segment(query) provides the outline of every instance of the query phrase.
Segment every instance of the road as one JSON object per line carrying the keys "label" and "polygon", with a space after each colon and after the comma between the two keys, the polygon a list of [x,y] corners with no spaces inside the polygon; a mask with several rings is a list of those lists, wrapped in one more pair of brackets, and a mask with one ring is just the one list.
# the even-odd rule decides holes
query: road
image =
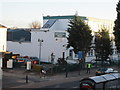
{"label": "road", "polygon": [[28,75],[29,81],[30,82],[26,83],[26,73],[22,72],[24,71],[18,71],[20,70],[16,71],[12,70],[8,72],[4,71],[2,79],[3,80],[2,84],[3,88],[30,88],[28,89],[32,88],[30,89],[35,88],[47,88],[45,89],[50,88],[64,88],[70,90],[68,89],[77,88],[75,89],[79,88],[79,82],[82,78],[91,77],[89,76],[94,76],[95,74],[95,72],[97,68],[93,68],[92,70],[91,68],[91,72],[90,74],[86,74],[86,70],[82,70],[81,73],[81,75],[78,75],[78,71],[76,72],[69,72],[67,79],[65,76],[65,73],[51,76],[47,76],[44,78],[40,78],[40,76],[35,74],[36,73],[31,72],[29,76]]}
{"label": "road", "polygon": [[39,89],[43,90],[47,90],[49,89],[52,90],[50,89],[55,90],[60,90],[58,89],[63,90],[75,90],[73,89],[77,90],[81,90],[79,88],[79,79],[78,81],[74,81],[60,84],[56,84],[52,85],[39,88],[29,88],[29,90],[35,90],[36,89],[41,90]]}
{"label": "road", "polygon": [[[8,74],[4,73],[3,72],[2,81],[2,88],[9,88],[17,86],[26,85],[27,84],[26,81],[26,74],[18,74],[20,75],[16,74],[12,74],[6,73]],[[41,78],[37,75],[35,76],[31,75],[28,75],[28,80],[29,78],[28,83],[36,83],[46,81],[50,80],[48,78],[44,79],[45,78]]]}
{"label": "road", "polygon": [[[31,87],[35,88],[33,87],[44,88],[46,87],[50,88],[48,87],[52,88],[57,87],[66,88],[71,86],[72,87],[77,87],[78,85],[79,80],[78,82],[78,80],[82,79],[84,77],[90,76],[86,74],[86,71],[82,71],[82,74],[84,75],[78,75],[78,70],[77,72],[73,72],[69,73],[68,78],[65,77],[65,73],[64,73],[60,75],[60,74],[53,76],[47,76],[44,78],[40,78],[40,76],[33,73],[32,73],[28,75],[29,83],[26,83],[26,74],[22,72],[22,73],[17,71],[11,70],[11,72],[6,72],[6,70],[3,74],[2,80],[3,80],[2,82],[3,88],[6,88],[19,87],[17,88],[26,87],[24,88],[28,87],[33,88]],[[29,84],[33,84],[31,85],[29,87]],[[89,74],[92,75],[92,74],[93,73]]]}
{"label": "road", "polygon": [[65,83],[52,85],[51,86],[41,87],[44,88],[64,88],[68,89],[73,88],[79,88],[79,79],[78,81],[74,81]]}

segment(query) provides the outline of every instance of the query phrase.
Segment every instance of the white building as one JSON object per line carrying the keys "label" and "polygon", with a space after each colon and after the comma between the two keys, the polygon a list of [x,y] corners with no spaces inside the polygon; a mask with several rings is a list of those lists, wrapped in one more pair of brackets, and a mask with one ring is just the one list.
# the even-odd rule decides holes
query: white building
{"label": "white building", "polygon": [[[23,56],[37,56],[39,58],[40,53],[41,51],[41,61],[48,62],[52,61],[51,60],[51,53],[53,52],[55,55],[55,61],[57,58],[61,58],[62,56],[62,52],[64,52],[65,48],[62,46],[67,43],[66,38],[62,39],[55,38],[54,35],[54,33],[57,31],[42,31],[38,29],[32,29],[31,32],[31,41],[29,42],[20,42],[22,43],[16,42],[8,41],[8,48],[9,48],[8,50],[13,52],[14,53],[19,54]],[[40,45],[40,42],[37,41],[39,40],[39,39],[44,41],[42,43],[41,41],[41,46]],[[41,49],[40,51],[40,47],[42,48]],[[64,32],[66,31],[61,31]],[[59,30],[58,32],[60,32]]]}
{"label": "white building", "polygon": [[[41,30],[37,29],[31,29],[30,34],[31,32],[31,38],[29,42],[25,42],[25,41],[20,43],[19,41],[8,41],[8,51],[12,51],[14,53],[20,54],[26,56],[37,56],[39,58],[40,56],[40,60],[46,62],[51,62],[51,53],[54,53],[55,55],[55,62],[57,62],[57,59],[63,57],[63,52],[65,52],[65,58],[68,57],[70,59],[77,59],[77,55],[75,55],[72,49],[73,48],[68,48],[70,49],[66,50],[67,41],[66,37],[68,34],[66,30],[67,30],[69,22],[69,20],[74,18],[74,16],[46,16],[44,17],[43,18],[43,28]],[[85,21],[91,27],[92,33],[93,34],[103,27],[107,27],[105,28],[109,29],[109,33],[110,33],[112,39],[113,35],[112,34],[113,30],[114,22],[110,20],[99,19],[88,17],[82,17],[81,15],[81,19]],[[90,53],[89,51],[86,58],[86,62],[88,62],[93,59],[95,58],[95,53],[93,48],[91,48]],[[38,42],[38,40],[43,40],[43,42]]]}
{"label": "white building", "polygon": [[7,38],[7,28],[4,26],[0,24],[0,70],[2,66],[2,52],[6,52]]}
{"label": "white building", "polygon": [[7,41],[7,28],[5,26],[1,25],[0,26],[0,52],[6,52],[6,46],[7,44],[6,45]]}

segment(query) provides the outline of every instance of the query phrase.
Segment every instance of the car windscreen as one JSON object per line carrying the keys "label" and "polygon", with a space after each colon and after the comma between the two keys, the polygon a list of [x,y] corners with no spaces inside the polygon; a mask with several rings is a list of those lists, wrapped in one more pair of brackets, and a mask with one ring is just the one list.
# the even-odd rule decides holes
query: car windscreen
{"label": "car windscreen", "polygon": [[30,57],[30,59],[39,59],[36,57]]}
{"label": "car windscreen", "polygon": [[106,71],[108,69],[106,68],[102,68],[98,69],[98,71]]}

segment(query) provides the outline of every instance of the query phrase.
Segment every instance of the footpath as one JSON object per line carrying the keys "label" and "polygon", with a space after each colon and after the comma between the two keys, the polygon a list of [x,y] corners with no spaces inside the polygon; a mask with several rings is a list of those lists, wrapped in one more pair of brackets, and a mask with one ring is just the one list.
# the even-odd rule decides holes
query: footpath
{"label": "footpath", "polygon": [[[85,69],[80,71],[80,75],[79,76],[79,71],[69,72],[68,71],[68,75],[66,78],[66,73],[54,74],[56,75],[52,74],[54,75],[48,75],[44,77],[40,77],[40,75],[32,72],[26,73],[26,70],[19,70],[15,69],[4,71],[3,72],[3,88],[40,88],[52,85],[65,83],[69,82],[78,81],[82,79],[87,77],[94,76],[95,74],[96,68],[92,68],[91,71],[91,73],[90,74],[86,73],[86,70]],[[28,75],[28,83],[26,83],[26,79],[25,76]],[[7,81],[8,79],[9,81],[8,83]],[[4,81],[5,79],[6,81]],[[9,85],[10,84],[12,85]]]}
{"label": "footpath", "polygon": [[[84,78],[88,77],[95,76],[95,72],[98,68],[93,67],[92,69],[91,67],[91,71],[90,74],[86,73],[86,69],[80,70],[80,74],[79,76],[79,71],[70,72],[69,71],[67,76],[66,78],[66,73],[61,73],[50,75],[48,75],[44,77],[42,77],[44,76],[40,77],[40,74],[32,72],[29,72],[29,73],[25,71],[27,70],[23,69],[20,70],[16,69],[7,70],[3,71],[3,78],[2,76],[3,80],[3,88],[41,88],[54,85],[59,84],[67,83],[70,82],[79,81]],[[26,75],[28,75],[28,83],[26,83]],[[115,68],[117,68],[116,66]]]}

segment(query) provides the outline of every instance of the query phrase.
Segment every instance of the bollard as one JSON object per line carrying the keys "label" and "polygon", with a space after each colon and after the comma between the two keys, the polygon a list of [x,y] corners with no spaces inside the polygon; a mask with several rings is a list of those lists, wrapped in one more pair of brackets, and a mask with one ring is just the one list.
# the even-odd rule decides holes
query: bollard
{"label": "bollard", "polygon": [[78,75],[80,75],[81,67],[80,60],[79,62],[79,70]]}
{"label": "bollard", "polygon": [[66,72],[66,79],[68,76],[68,72]]}
{"label": "bollard", "polygon": [[51,67],[51,76],[53,73],[53,67]]}
{"label": "bollard", "polygon": [[28,83],[28,75],[26,75],[26,83]]}
{"label": "bollard", "polygon": [[42,76],[42,72],[40,72],[40,79]]}
{"label": "bollard", "polygon": [[68,68],[67,63],[65,67],[67,68],[65,68],[66,72],[66,79],[68,76]]}

